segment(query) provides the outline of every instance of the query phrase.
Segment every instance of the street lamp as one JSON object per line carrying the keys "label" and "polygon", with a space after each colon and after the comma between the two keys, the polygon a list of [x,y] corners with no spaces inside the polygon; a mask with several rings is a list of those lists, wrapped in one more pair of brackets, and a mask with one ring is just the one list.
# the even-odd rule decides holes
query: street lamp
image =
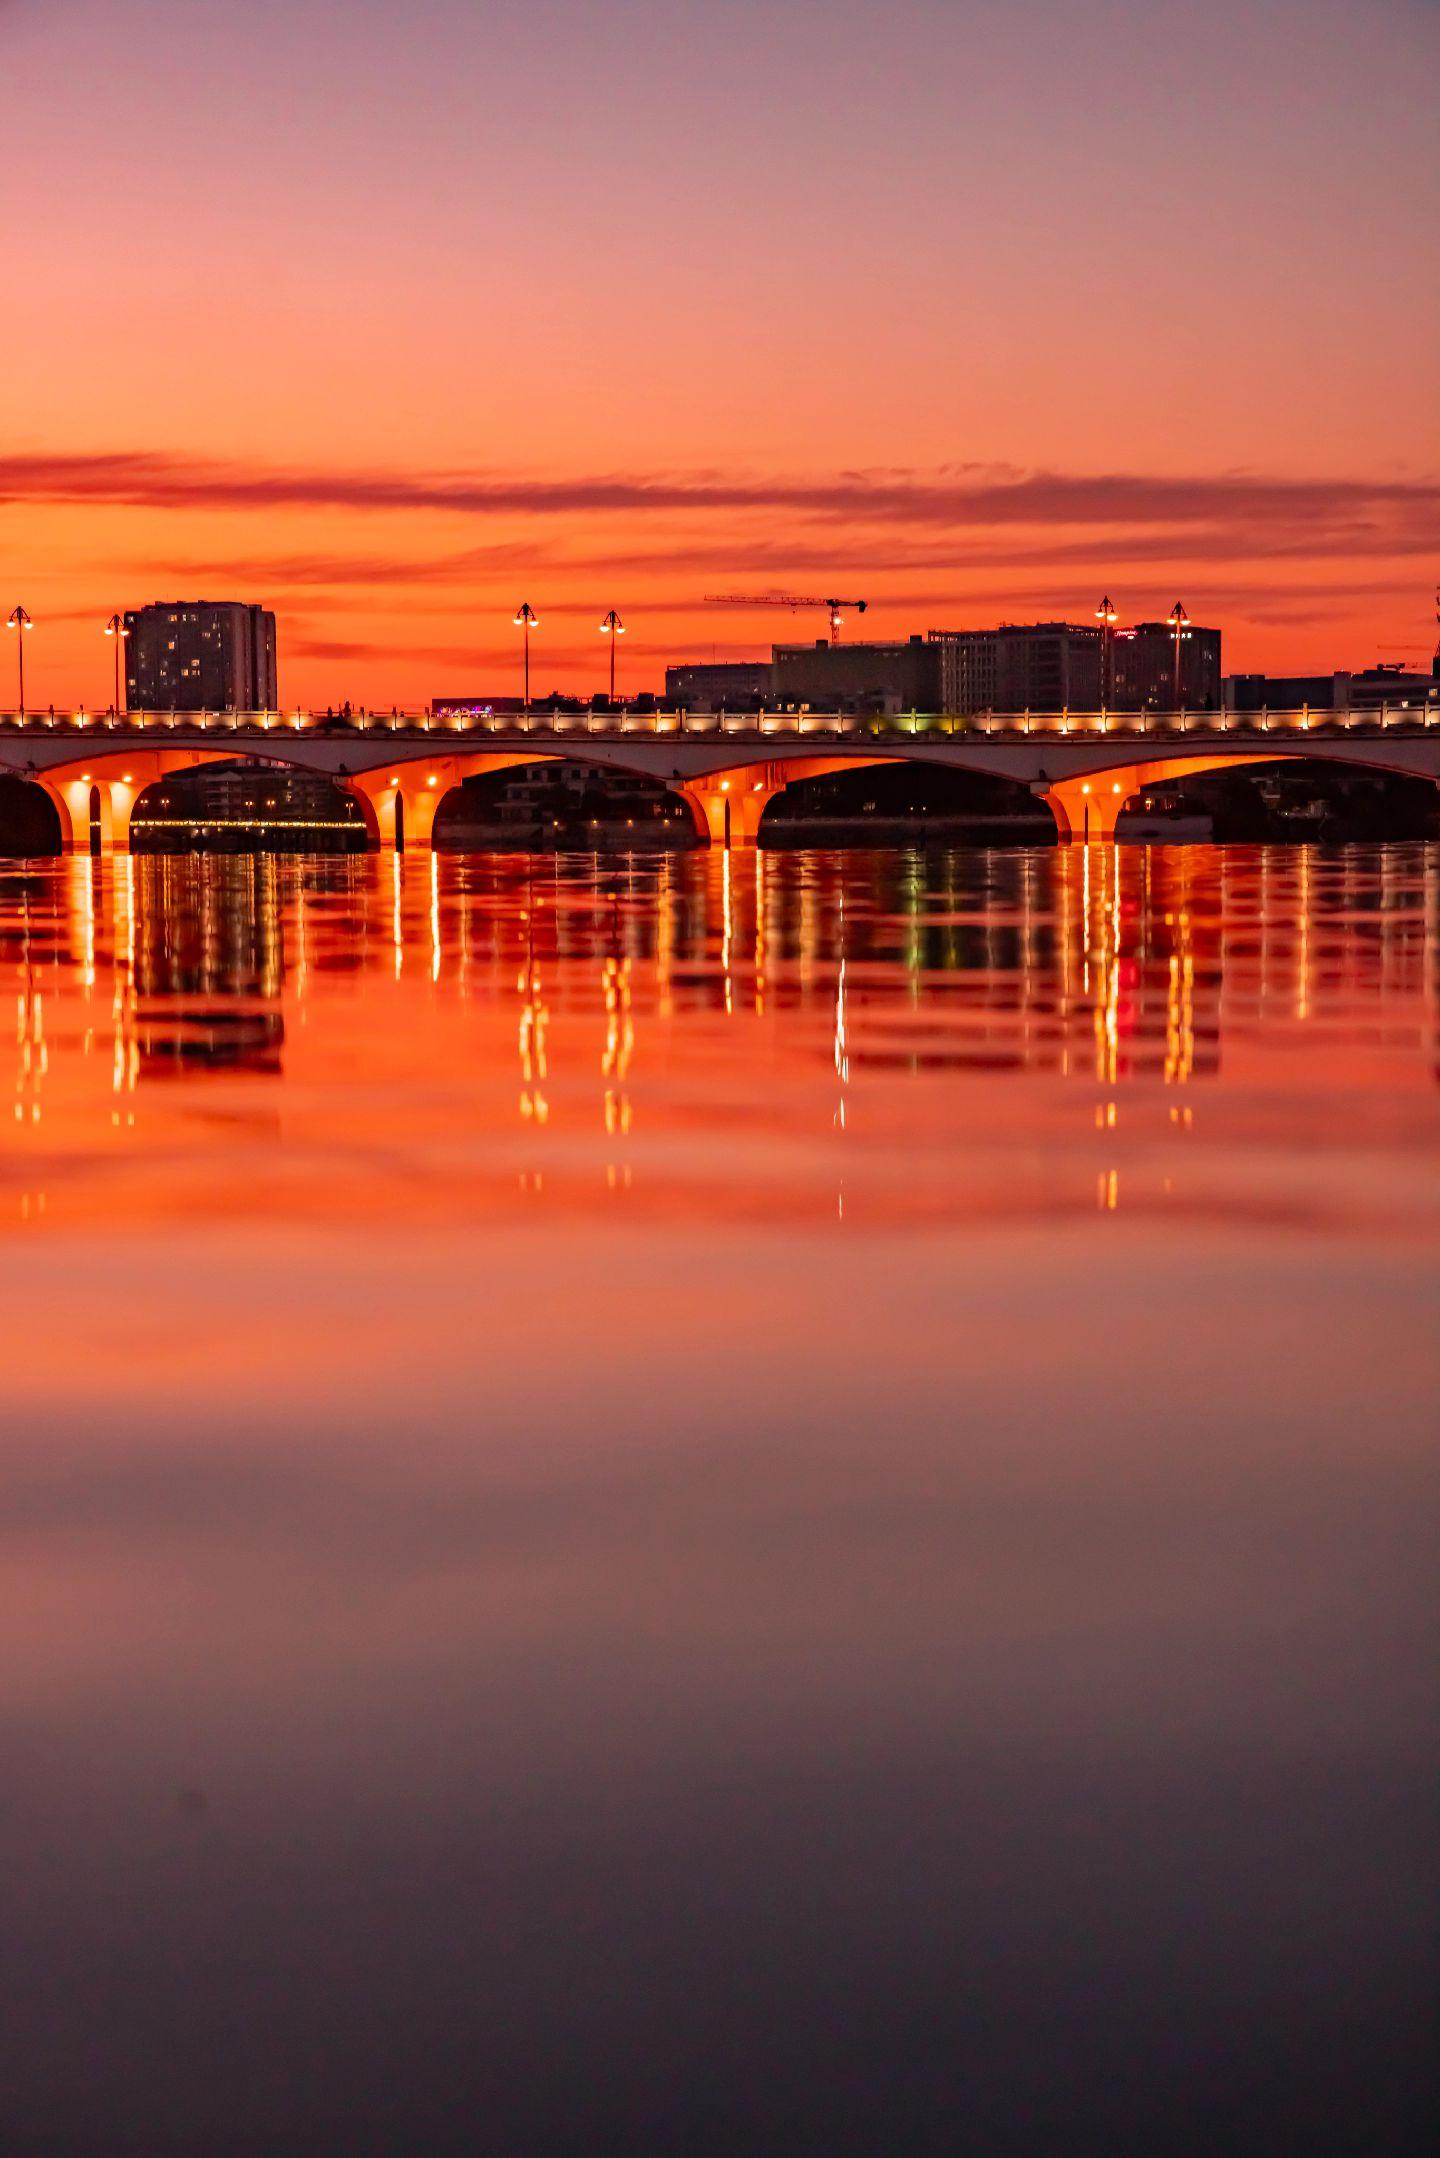
{"label": "street lamp", "polygon": [[1101,624],[1102,647],[1101,698],[1102,708],[1108,709],[1113,703],[1113,645],[1115,624],[1118,617],[1108,594],[1103,597],[1096,611],[1096,619]]}
{"label": "street lamp", "polygon": [[18,681],[19,715],[23,720],[25,709],[24,664],[23,660],[24,644],[24,634],[33,627],[32,617],[22,605],[16,604],[7,620],[7,626],[18,633]]}
{"label": "street lamp", "polygon": [[538,619],[528,601],[522,602],[513,619],[516,626],[522,626],[524,635],[524,711],[528,715],[530,708],[530,636],[532,628],[538,627]]}
{"label": "street lamp", "polygon": [[115,640],[114,659],[114,701],[112,710],[117,719],[123,709],[121,683],[121,657],[124,640],[131,634],[120,612],[114,612],[105,625],[105,634]]}
{"label": "street lamp", "polygon": [[1172,709],[1178,712],[1181,708],[1182,641],[1190,637],[1189,618],[1182,603],[1178,600],[1167,619],[1172,625],[1174,645],[1173,686],[1173,700]]}
{"label": "street lamp", "polygon": [[601,634],[608,635],[610,640],[609,661],[610,685],[609,694],[611,707],[614,706],[616,695],[616,649],[618,636],[625,633],[625,627],[616,610],[612,606],[599,626]]}

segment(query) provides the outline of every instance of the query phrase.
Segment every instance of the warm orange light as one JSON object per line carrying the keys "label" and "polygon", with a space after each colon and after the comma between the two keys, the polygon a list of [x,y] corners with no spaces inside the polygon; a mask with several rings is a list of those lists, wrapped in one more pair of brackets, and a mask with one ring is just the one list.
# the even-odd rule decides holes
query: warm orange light
{"label": "warm orange light", "polygon": [[438,784],[438,776],[433,773],[427,776],[427,785],[433,787]]}
{"label": "warm orange light", "polygon": [[1112,792],[1117,795],[1121,793],[1121,787],[1119,783],[1114,783],[1112,787]]}
{"label": "warm orange light", "polygon": [[1091,790],[1090,783],[1084,782],[1081,790],[1083,794],[1089,794]]}
{"label": "warm orange light", "polygon": [[398,777],[399,776],[392,776],[389,783],[393,787],[398,787],[400,783]]}

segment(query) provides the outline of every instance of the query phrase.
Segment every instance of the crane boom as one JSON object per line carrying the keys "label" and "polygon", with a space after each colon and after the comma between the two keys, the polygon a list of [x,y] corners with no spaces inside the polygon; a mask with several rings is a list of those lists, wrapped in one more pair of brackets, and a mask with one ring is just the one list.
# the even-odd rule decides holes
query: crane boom
{"label": "crane boom", "polygon": [[792,611],[809,608],[825,608],[829,618],[831,645],[838,645],[844,608],[853,608],[858,614],[866,611],[867,602],[862,599],[847,599],[771,592],[759,595],[704,595],[704,604],[752,608],[763,607],[782,607]]}

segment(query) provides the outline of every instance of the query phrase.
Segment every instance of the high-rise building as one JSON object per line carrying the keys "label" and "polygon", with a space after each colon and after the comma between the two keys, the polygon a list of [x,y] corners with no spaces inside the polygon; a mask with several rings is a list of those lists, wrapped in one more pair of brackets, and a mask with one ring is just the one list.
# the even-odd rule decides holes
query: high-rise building
{"label": "high-rise building", "polygon": [[248,603],[196,601],[154,603],[125,614],[127,703],[131,710],[272,711],[278,708],[275,617],[272,611]]}
{"label": "high-rise building", "polygon": [[1113,634],[1114,708],[1123,711],[1213,710],[1221,705],[1221,631],[1188,624],[1183,629],[1178,648],[1178,696],[1176,634],[1173,620],[1141,623]]}
{"label": "high-rise building", "polygon": [[987,630],[929,632],[929,643],[937,650],[943,710],[950,713],[1094,710],[1101,705],[1102,641],[1098,627],[1044,621],[1036,624],[1006,624]]}

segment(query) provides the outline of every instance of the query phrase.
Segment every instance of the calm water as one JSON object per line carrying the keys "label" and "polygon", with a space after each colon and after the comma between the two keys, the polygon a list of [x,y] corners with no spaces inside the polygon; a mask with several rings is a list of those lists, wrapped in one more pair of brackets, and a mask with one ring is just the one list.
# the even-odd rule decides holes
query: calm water
{"label": "calm water", "polygon": [[13,1012],[13,1113],[0,1162],[3,1626],[0,1666],[0,2148],[30,2154],[581,2153],[1398,2152],[1430,2148],[1437,2095],[1437,1283],[1440,1279],[1440,849],[694,857],[632,867],[571,859],[71,863],[0,868],[0,965]]}

